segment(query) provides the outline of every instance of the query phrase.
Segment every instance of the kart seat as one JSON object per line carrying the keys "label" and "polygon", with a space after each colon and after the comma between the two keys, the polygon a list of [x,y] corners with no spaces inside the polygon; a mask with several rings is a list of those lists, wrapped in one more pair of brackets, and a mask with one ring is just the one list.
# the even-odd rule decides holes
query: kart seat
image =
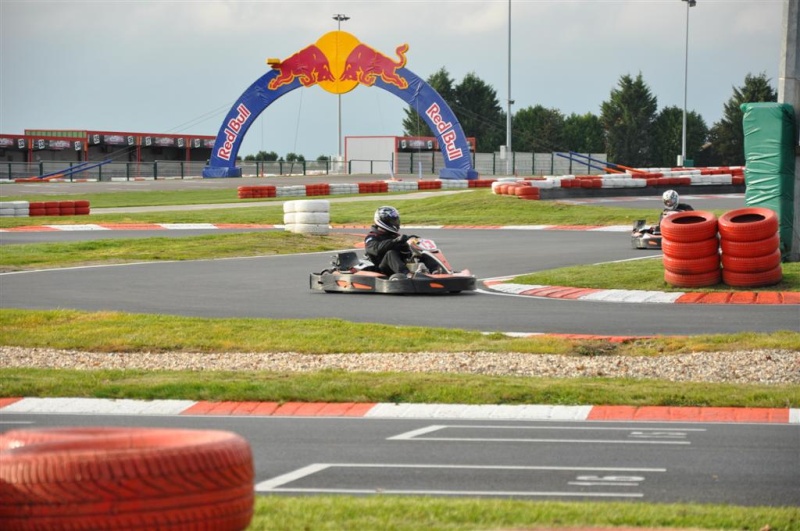
{"label": "kart seat", "polygon": [[356,252],[349,251],[337,254],[334,261],[334,265],[341,270],[348,270],[357,266],[360,261],[358,257]]}

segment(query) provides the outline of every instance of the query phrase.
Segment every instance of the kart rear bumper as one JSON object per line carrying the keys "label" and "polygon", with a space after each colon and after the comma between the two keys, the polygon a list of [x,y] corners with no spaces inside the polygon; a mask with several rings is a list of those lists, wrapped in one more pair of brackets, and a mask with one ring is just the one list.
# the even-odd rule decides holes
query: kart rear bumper
{"label": "kart rear bumper", "polygon": [[423,275],[411,278],[392,280],[383,275],[368,272],[354,273],[324,271],[320,273],[311,273],[309,280],[310,289],[328,292],[349,292],[399,294],[432,294],[455,293],[463,291],[474,291],[476,287],[476,279],[467,271],[444,275]]}

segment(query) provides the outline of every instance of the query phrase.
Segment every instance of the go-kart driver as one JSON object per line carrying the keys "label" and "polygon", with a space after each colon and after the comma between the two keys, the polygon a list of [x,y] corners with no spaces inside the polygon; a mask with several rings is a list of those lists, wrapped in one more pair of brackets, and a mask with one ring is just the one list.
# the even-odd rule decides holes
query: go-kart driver
{"label": "go-kart driver", "polygon": [[675,213],[685,211],[690,211],[695,210],[688,204],[684,203],[680,203],[679,194],[673,190],[667,190],[662,195],[662,199],[664,206],[658,224],[641,230],[642,233],[647,232],[656,234],[660,234],[660,224],[665,218]]}
{"label": "go-kart driver", "polygon": [[365,238],[365,252],[367,256],[377,267],[382,274],[389,275],[391,280],[399,280],[413,277],[406,264],[411,257],[411,252],[408,245],[408,240],[417,236],[400,234],[400,215],[396,208],[389,206],[382,206],[375,211],[373,224],[370,231]]}

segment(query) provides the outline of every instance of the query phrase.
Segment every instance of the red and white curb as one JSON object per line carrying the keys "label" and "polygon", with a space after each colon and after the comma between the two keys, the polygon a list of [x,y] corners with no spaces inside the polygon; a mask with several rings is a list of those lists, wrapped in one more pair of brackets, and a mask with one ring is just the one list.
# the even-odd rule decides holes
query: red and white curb
{"label": "red and white curb", "polygon": [[548,405],[491,405],[378,403],[224,402],[180,400],[150,400],[75,398],[2,398],[0,402],[0,420],[3,413],[28,414],[71,414],[177,416],[266,416],[325,417],[390,419],[431,419],[551,421],[621,421],[753,423],[800,424],[800,409],[776,408],[690,407],[651,406],[570,406]]}

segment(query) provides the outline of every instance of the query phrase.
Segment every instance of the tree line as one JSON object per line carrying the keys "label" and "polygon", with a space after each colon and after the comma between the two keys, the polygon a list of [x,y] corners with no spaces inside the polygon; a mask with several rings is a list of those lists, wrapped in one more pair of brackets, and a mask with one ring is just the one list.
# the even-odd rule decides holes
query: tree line
{"label": "tree line", "polygon": [[[676,156],[681,153],[683,110],[675,106],[665,107],[659,111],[657,100],[639,72],[635,78],[624,74],[602,104],[599,116],[592,113],[565,115],[558,110],[537,105],[521,109],[512,115],[512,151],[544,153],[572,151],[584,153],[606,153],[609,161],[633,167],[673,167],[676,163]],[[765,73],[757,75],[747,74],[742,87],[733,87],[733,94],[725,104],[723,117],[709,128],[700,114],[687,110],[686,158],[692,160],[696,166],[744,165],[744,141],[741,104],[748,102],[777,102],[777,90],[772,87]],[[473,73],[468,74],[457,84],[443,67],[426,80],[442,97],[455,113],[466,135],[476,138],[476,152],[494,152],[506,143],[507,115],[500,106],[496,90]],[[415,110],[408,107],[403,123],[404,134],[408,136],[434,136]]]}
{"label": "tree line", "polygon": [[[548,153],[553,152],[606,153],[609,161],[632,167],[673,167],[682,148],[683,110],[675,105],[659,109],[657,100],[640,73],[635,77],[623,75],[601,106],[599,116],[592,113],[564,115],[560,110],[537,105],[521,109],[512,115],[512,150],[518,152]],[[709,127],[699,113],[687,110],[686,158],[698,166],[745,165],[741,104],[748,102],[777,102],[777,91],[765,73],[747,75],[742,86],[734,88],[730,98],[725,104],[722,118]],[[496,152],[506,143],[507,115],[500,105],[496,90],[473,73],[466,74],[460,83],[455,82],[443,66],[426,80],[454,111],[466,136],[476,138],[476,151],[482,153]],[[407,107],[402,124],[404,136],[435,136],[413,107]],[[301,154],[290,153],[284,158],[273,152],[261,151],[254,155],[247,155],[244,161],[272,161],[303,162],[307,159]],[[330,160],[328,155],[319,155],[317,161]]]}

